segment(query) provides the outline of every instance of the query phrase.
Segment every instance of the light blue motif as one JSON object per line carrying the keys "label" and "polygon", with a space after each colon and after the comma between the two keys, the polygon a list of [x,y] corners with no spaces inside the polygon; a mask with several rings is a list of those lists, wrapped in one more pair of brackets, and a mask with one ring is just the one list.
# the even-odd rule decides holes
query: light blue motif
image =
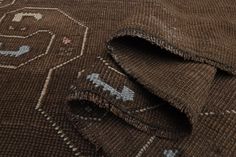
{"label": "light blue motif", "polygon": [[175,157],[175,156],[178,152],[178,150],[173,150],[175,151],[171,150],[164,150],[164,153],[162,153],[166,156],[164,157]]}
{"label": "light blue motif", "polygon": [[121,93],[119,92],[115,89],[109,85],[104,82],[99,78],[99,74],[95,73],[91,73],[93,74],[87,76],[87,80],[91,81],[91,83],[92,81],[94,85],[95,83],[95,87],[99,87],[101,86],[103,87],[103,91],[109,91],[111,95],[116,96],[116,99],[121,99],[125,102],[126,101],[133,101],[134,99],[134,94],[136,94],[132,90],[125,86],[123,88]]}
{"label": "light blue motif", "polygon": [[[20,46],[19,49],[20,50],[15,51],[1,50],[0,51],[0,55],[8,56],[13,57],[18,57],[24,54],[29,52],[30,51],[30,47],[27,45],[22,45],[24,46]],[[1,46],[3,44],[1,43],[0,43]]]}

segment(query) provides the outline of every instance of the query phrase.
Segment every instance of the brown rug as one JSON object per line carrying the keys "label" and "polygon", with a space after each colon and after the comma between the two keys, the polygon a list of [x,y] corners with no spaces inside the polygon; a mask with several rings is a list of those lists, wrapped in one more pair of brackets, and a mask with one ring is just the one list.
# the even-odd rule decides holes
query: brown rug
{"label": "brown rug", "polygon": [[100,1],[76,0],[58,1],[46,0],[0,0],[0,88],[0,156],[58,156],[63,157],[76,156],[157,157],[232,157],[236,155],[236,21],[236,3],[232,0],[202,0],[196,1],[148,0],[142,1],[136,0],[128,1],[118,0]]}

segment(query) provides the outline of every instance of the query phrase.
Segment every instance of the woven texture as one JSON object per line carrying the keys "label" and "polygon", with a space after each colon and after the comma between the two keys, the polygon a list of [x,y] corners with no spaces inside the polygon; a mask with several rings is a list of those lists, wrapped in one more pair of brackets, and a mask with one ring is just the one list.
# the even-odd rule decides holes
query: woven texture
{"label": "woven texture", "polygon": [[7,157],[29,156],[62,157],[78,156],[151,157],[232,157],[236,155],[236,20],[236,4],[234,0],[200,0],[196,1],[176,0],[134,0],[130,1],[120,0],[99,1],[91,0],[0,0],[0,103],[0,156]]}

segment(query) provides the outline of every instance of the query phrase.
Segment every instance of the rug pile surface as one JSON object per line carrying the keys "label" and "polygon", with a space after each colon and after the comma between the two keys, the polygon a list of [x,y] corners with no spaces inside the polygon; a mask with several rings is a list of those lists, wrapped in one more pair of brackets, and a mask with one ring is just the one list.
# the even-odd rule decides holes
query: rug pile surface
{"label": "rug pile surface", "polygon": [[30,156],[57,157],[83,156],[106,157],[216,157],[232,157],[236,155],[236,2],[232,0],[200,0],[196,1],[180,0],[135,0],[129,1],[119,0],[0,0],[0,157]]}

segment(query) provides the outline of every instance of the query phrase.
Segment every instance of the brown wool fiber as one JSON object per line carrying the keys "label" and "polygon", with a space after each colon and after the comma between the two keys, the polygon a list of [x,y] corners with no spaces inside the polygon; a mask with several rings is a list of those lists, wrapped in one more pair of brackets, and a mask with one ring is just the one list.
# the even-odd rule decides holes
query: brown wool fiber
{"label": "brown wool fiber", "polygon": [[0,157],[42,157],[99,156],[116,157],[230,157],[236,156],[236,31],[236,2],[232,0],[200,0],[196,1],[178,0],[134,0],[130,1],[120,0],[27,0],[0,0],[0,114]]}

